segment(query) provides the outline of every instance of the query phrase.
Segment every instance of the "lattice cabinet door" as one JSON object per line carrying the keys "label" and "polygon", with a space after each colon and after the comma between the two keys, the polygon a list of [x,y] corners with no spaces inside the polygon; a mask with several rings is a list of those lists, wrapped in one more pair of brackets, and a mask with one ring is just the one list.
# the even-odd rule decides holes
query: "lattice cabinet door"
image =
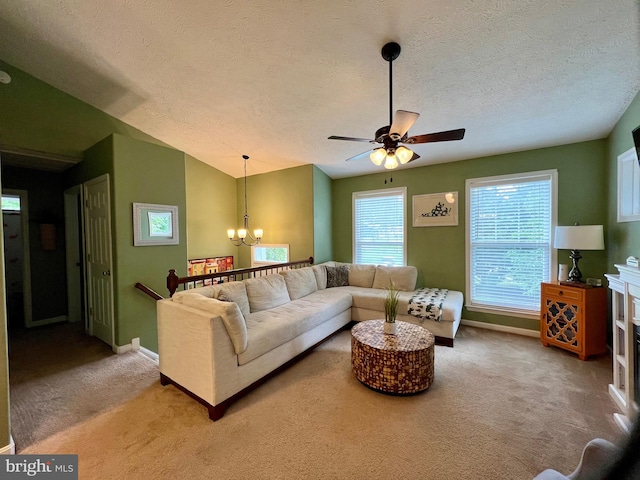
{"label": "lattice cabinet door", "polygon": [[603,287],[587,288],[563,285],[556,283],[543,283],[541,287],[541,322],[540,329],[541,341],[544,346],[553,345],[577,353],[581,360],[585,360],[590,355],[606,352],[606,291]]}

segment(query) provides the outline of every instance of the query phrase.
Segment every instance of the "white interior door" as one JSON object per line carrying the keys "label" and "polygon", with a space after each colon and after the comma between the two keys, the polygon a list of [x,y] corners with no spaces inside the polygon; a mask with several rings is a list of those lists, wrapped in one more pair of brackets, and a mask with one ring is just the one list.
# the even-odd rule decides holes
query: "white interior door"
{"label": "white interior door", "polygon": [[84,184],[87,281],[87,294],[90,334],[99,338],[113,348],[114,344],[113,299],[112,261],[109,180],[109,176],[106,174]]}

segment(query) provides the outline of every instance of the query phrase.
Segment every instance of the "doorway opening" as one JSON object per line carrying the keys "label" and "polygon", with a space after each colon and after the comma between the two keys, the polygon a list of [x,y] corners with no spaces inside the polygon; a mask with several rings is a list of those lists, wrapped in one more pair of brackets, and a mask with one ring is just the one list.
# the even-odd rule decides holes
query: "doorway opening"
{"label": "doorway opening", "polygon": [[28,197],[27,190],[3,189],[1,199],[3,222],[6,300],[7,308],[7,328],[13,330],[31,326],[32,320],[30,267]]}

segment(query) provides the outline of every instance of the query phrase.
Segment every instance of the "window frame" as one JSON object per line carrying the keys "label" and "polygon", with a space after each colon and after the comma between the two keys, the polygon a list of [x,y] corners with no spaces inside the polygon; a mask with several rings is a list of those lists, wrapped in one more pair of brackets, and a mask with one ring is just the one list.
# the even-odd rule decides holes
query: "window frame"
{"label": "window frame", "polygon": [[508,307],[483,303],[475,303],[472,297],[471,278],[471,189],[477,187],[542,180],[547,179],[551,181],[550,195],[551,205],[549,241],[549,272],[550,278],[541,280],[541,282],[556,280],[558,267],[557,258],[557,250],[553,246],[554,231],[557,224],[558,200],[558,173],[556,169],[517,173],[486,177],[467,179],[465,183],[465,226],[466,230],[465,241],[465,308],[470,311],[502,315],[539,320],[540,310],[540,305],[534,310],[529,309]]}
{"label": "window frame", "polygon": [[381,189],[362,191],[352,192],[352,262],[356,263],[357,256],[356,227],[356,200],[363,198],[376,198],[386,196],[400,195],[402,198],[402,216],[403,226],[402,233],[403,237],[402,242],[402,264],[398,266],[406,266],[407,262],[407,186],[402,187],[394,187],[385,189]]}
{"label": "window frame", "polygon": [[[257,245],[251,246],[251,267],[255,267],[271,265],[275,265],[283,263],[288,263],[290,258],[290,244],[263,244],[261,243]],[[260,248],[281,248],[286,250],[286,259],[283,261],[264,261],[255,259],[256,253],[256,249]]]}

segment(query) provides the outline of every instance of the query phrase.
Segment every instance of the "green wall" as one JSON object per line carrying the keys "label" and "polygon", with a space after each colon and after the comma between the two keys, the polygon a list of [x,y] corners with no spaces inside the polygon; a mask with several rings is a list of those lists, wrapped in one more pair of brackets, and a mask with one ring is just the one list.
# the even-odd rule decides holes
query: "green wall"
{"label": "green wall", "polygon": [[[112,233],[114,241],[114,281],[116,332],[116,345],[130,344],[132,338],[140,337],[141,345],[153,351],[157,351],[156,305],[154,300],[134,287],[137,282],[141,282],[161,294],[166,295],[166,276],[169,269],[185,265],[187,260],[185,158],[182,152],[116,134],[113,138],[114,148],[114,164],[112,210],[114,229]],[[156,246],[133,246],[133,221],[132,206],[133,202],[172,205],[178,206],[180,245]]]}
{"label": "green wall", "polygon": [[79,158],[83,158],[83,152],[112,133],[118,133],[154,143],[164,144],[158,140],[95,108],[63,92],[0,60],[0,68],[10,74],[12,78],[11,83],[0,88],[0,103],[2,110],[0,117],[0,144],[38,151]]}
{"label": "green wall", "polygon": [[[250,230],[261,227],[264,231],[263,244],[290,244],[290,261],[305,259],[314,254],[313,168],[311,164],[258,175],[248,176],[247,181],[249,224]],[[237,209],[236,228],[242,225],[244,213],[244,191],[243,178],[238,178],[237,183]],[[238,249],[239,260],[238,267],[247,267],[251,264],[250,249],[243,246]]]}
{"label": "green wall", "polygon": [[[336,261],[352,262],[352,192],[407,186],[407,264],[418,267],[418,286],[438,286],[465,292],[465,179],[541,170],[558,169],[559,194],[558,225],[587,224],[606,224],[606,154],[606,141],[600,140],[550,148],[540,149],[422,167],[336,180],[333,184],[332,208],[333,220],[333,250]],[[412,195],[457,191],[459,200],[459,226],[441,227],[411,227]],[[472,312],[465,309],[462,314],[465,319],[538,330],[538,320]],[[605,251],[599,252],[585,252],[580,267],[585,277],[602,277],[607,272]],[[559,251],[558,263],[569,263],[568,252]],[[384,184],[391,176],[394,181],[390,184]]]}
{"label": "green wall", "polygon": [[[237,188],[236,179],[186,154],[185,172],[186,182],[186,200],[187,216],[188,258],[202,258],[233,255],[237,262],[238,249],[228,239],[226,232],[228,228],[235,228],[237,221],[236,199]],[[186,275],[186,265],[178,265],[178,273],[182,276]]]}
{"label": "green wall", "polygon": [[313,240],[314,250],[313,255],[315,263],[321,263],[333,259],[332,244],[331,200],[332,188],[332,180],[323,172],[318,168],[313,166]]}
{"label": "green wall", "polygon": [[614,264],[624,264],[627,257],[632,255],[640,258],[640,221],[617,223],[617,157],[634,146],[631,132],[640,125],[640,93],[638,93],[624,114],[618,122],[608,139],[608,149],[607,153],[608,167],[608,185],[609,189],[608,202],[608,233],[606,238],[608,259],[608,272],[616,272]]}
{"label": "green wall", "polygon": [[[156,305],[152,299],[133,287],[138,282],[143,283],[162,295],[167,295],[165,279],[169,269],[186,266],[187,252],[185,157],[182,152],[114,133],[84,152],[85,160],[68,171],[66,180],[69,186],[77,185],[107,173],[110,177],[111,213],[114,303],[115,345],[129,344],[133,338],[139,337],[143,347],[157,352]],[[152,203],[178,206],[180,245],[133,247],[133,203]]]}

